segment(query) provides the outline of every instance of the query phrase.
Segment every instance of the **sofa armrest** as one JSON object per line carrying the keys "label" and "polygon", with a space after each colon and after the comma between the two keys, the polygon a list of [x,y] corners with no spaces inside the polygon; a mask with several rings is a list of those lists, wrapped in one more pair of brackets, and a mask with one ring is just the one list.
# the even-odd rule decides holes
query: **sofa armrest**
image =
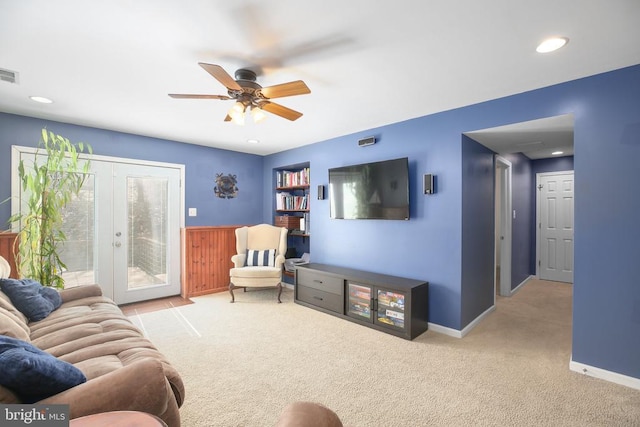
{"label": "sofa armrest", "polygon": [[66,289],[59,291],[63,303],[71,301],[89,297],[102,296],[102,291],[99,285],[95,284],[90,285],[83,285],[76,287]]}
{"label": "sofa armrest", "polygon": [[285,257],[282,255],[277,255],[275,259],[275,267],[280,268],[284,265],[285,261]]}
{"label": "sofa armrest", "polygon": [[129,410],[146,412],[156,415],[161,415],[168,409],[168,398],[174,399],[173,393],[165,376],[161,362],[149,357],[91,380],[43,400],[37,403],[44,404],[70,404],[70,419],[101,412]]}

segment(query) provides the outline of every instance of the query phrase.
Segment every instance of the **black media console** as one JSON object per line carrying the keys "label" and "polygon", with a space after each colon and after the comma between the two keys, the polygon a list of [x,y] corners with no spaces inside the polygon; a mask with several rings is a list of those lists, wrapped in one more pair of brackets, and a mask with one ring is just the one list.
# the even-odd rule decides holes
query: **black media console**
{"label": "black media console", "polygon": [[295,273],[295,302],[302,305],[391,334],[411,340],[428,330],[428,282],[321,264],[312,263],[297,266]]}

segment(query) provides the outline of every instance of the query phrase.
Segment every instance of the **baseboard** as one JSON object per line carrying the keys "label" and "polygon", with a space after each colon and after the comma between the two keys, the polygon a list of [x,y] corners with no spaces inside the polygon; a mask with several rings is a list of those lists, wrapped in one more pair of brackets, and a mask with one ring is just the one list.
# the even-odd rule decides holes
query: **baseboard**
{"label": "baseboard", "polygon": [[529,281],[536,278],[536,276],[532,275],[530,275],[525,279],[515,288],[511,290],[510,295],[511,296],[512,296],[517,292]]}
{"label": "baseboard", "polygon": [[428,325],[428,330],[438,333],[439,333],[456,338],[462,338],[462,336],[461,331],[451,328],[446,327],[436,324],[429,322]]}
{"label": "baseboard", "polygon": [[476,318],[470,323],[462,330],[458,330],[451,328],[445,327],[437,324],[431,323],[428,324],[428,329],[434,332],[441,333],[452,337],[459,338],[463,338],[487,316],[496,309],[495,305],[490,307],[484,312]]}
{"label": "baseboard", "polygon": [[495,311],[496,307],[497,306],[493,305],[471,322],[461,331],[461,336],[463,337],[465,336],[492,312]]}
{"label": "baseboard", "polygon": [[571,359],[569,367],[571,371],[579,373],[607,381],[628,387],[638,390],[640,390],[640,378],[636,378],[617,373],[600,368],[573,361],[573,359]]}

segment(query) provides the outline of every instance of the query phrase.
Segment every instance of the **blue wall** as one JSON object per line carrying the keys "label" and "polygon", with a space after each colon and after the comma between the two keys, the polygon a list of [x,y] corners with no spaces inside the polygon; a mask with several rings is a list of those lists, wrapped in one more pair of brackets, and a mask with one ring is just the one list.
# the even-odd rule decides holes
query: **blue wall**
{"label": "blue wall", "polygon": [[[470,131],[565,114],[574,114],[576,193],[575,272],[573,339],[573,361],[640,378],[640,340],[636,339],[640,321],[640,289],[635,268],[640,243],[640,230],[637,219],[640,201],[635,185],[640,151],[640,65],[612,72],[344,136],[270,156],[265,159],[264,194],[272,194],[271,170],[276,167],[311,161],[312,188],[327,183],[327,170],[332,167],[405,156],[410,160],[412,209],[410,221],[330,220],[328,201],[313,201],[311,223],[311,258],[315,261],[422,279],[430,282],[430,322],[461,330],[478,311],[463,294],[486,288],[484,277],[476,284],[465,282],[469,276],[462,258],[463,197],[462,172],[462,133]],[[529,237],[523,256],[517,256],[519,275],[530,275],[531,242],[536,236],[530,232],[532,217],[531,187],[528,183],[516,212],[525,216],[516,231]],[[420,177],[425,173],[437,174],[438,193],[429,197],[420,194]],[[478,235],[479,244],[465,240],[465,258],[485,255],[478,250],[466,252],[466,248],[481,248],[484,236]],[[535,171],[525,161],[518,173],[522,187]],[[358,138],[375,135],[379,143],[364,149],[357,146]],[[272,201],[264,200],[264,220],[272,215]]]}
{"label": "blue wall", "polygon": [[466,326],[489,308],[493,306],[495,298],[494,275],[495,232],[494,195],[494,155],[492,151],[466,136],[462,136],[462,256],[461,283],[462,295],[461,325]]}
{"label": "blue wall", "polygon": [[640,194],[638,190],[638,174],[640,159],[640,65],[610,73],[598,75],[586,80],[566,83],[566,90],[575,94],[577,111],[574,136],[575,144],[574,166],[575,174],[575,247],[573,360],[640,379],[640,340],[637,335],[640,328],[640,283],[637,269],[640,251]]}
{"label": "blue wall", "polygon": [[[185,164],[185,208],[197,208],[198,216],[190,218],[185,211],[185,226],[210,225],[255,224],[262,220],[262,205],[264,194],[261,183],[263,166],[263,157],[152,138],[8,114],[0,113],[0,201],[10,197],[11,161],[11,145],[17,145],[34,147],[39,143],[42,127],[67,138],[72,142],[85,142],[92,146],[94,154],[162,162]],[[235,199],[221,199],[214,195],[215,179],[217,173],[237,175],[239,191]],[[7,221],[10,214],[10,203],[0,204],[0,230],[8,228]]]}

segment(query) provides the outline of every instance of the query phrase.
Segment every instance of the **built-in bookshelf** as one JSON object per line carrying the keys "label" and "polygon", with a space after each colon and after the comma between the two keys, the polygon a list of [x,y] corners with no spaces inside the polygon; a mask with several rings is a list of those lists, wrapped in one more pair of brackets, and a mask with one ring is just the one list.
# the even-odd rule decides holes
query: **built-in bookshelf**
{"label": "built-in bookshelf", "polygon": [[[274,222],[276,226],[286,227],[289,231],[287,242],[288,256],[298,258],[309,252],[310,222],[310,168],[308,163],[275,169],[274,214]],[[284,271],[285,278],[292,282],[294,274]]]}

